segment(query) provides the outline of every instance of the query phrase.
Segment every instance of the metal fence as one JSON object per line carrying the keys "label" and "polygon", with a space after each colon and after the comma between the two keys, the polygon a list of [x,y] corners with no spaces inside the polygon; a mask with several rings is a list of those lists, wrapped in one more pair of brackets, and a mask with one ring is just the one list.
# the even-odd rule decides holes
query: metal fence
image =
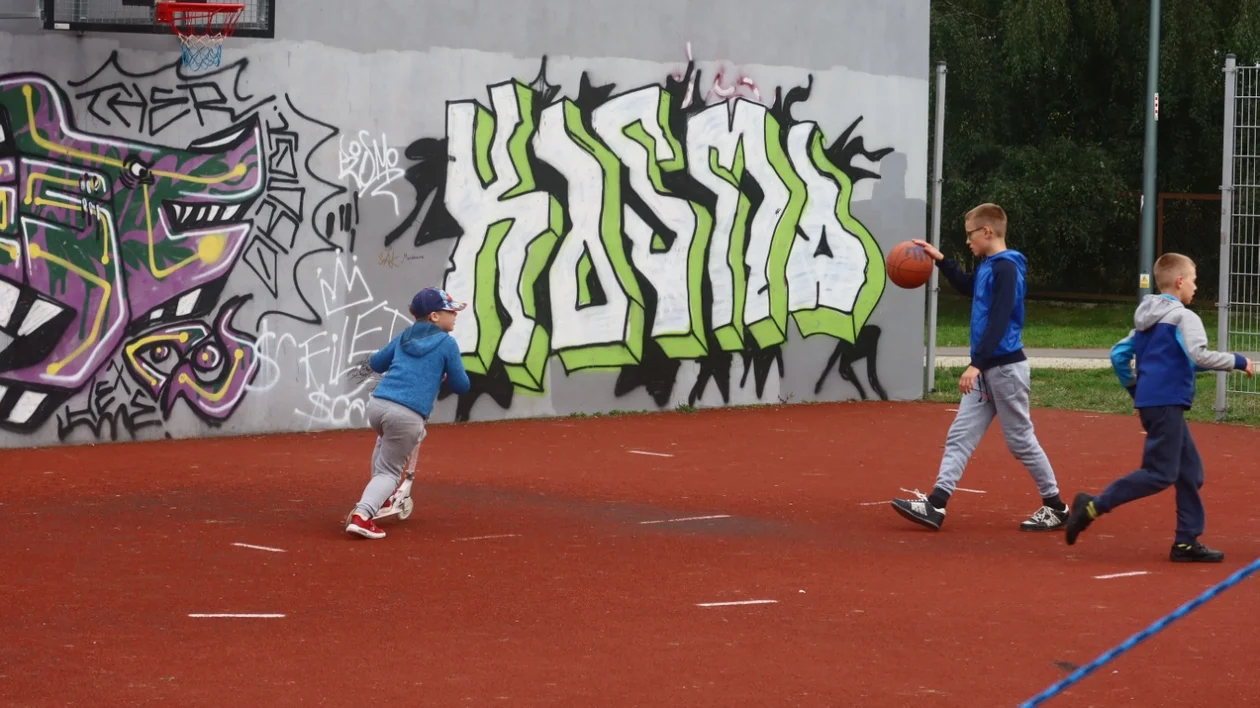
{"label": "metal fence", "polygon": [[[1222,165],[1221,234],[1220,245],[1218,350],[1242,353],[1252,359],[1260,358],[1260,66],[1237,67],[1234,55],[1226,58]],[[1260,378],[1248,378],[1242,373],[1217,374],[1216,411],[1218,420],[1228,418],[1230,413],[1251,413],[1260,407]]]}

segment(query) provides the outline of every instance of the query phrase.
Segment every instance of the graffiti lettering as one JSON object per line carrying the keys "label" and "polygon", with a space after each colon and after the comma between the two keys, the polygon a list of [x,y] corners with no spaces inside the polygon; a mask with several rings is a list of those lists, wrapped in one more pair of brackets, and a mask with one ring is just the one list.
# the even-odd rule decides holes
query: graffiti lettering
{"label": "graffiti lettering", "polygon": [[[260,122],[253,118],[178,149],[88,135],[75,129],[63,91],[44,76],[23,74],[0,77],[0,108],[16,123],[5,149],[15,156],[0,166],[0,179],[15,209],[0,244],[0,303],[7,303],[0,327],[11,340],[0,356],[0,427],[29,431],[45,422],[59,403],[88,383],[122,347],[130,354],[158,337],[190,347],[195,359],[175,376],[178,394],[138,366],[131,366],[134,377],[154,395],[165,393],[185,398],[208,421],[222,420],[241,399],[223,390],[202,388],[205,375],[236,391],[252,370],[241,347],[231,348],[230,360],[206,363],[220,353],[220,336],[248,347],[249,341],[230,329],[231,305],[211,329],[198,320],[215,308],[227,277],[239,259],[251,224],[245,217],[265,183]],[[198,344],[213,331],[213,343]],[[218,379],[220,363],[228,380]]]}
{"label": "graffiti lettering", "polygon": [[118,441],[121,432],[134,436],[140,430],[161,425],[157,407],[143,389],[136,387],[128,381],[122,366],[112,362],[107,370],[102,372],[89,387],[87,399],[84,405],[78,408],[67,405],[58,419],[58,438],[64,442],[75,430],[85,428],[95,437]]}
{"label": "graffiti lettering", "polygon": [[[276,300],[306,299],[296,285],[297,262],[332,245],[302,224],[313,215],[306,203],[309,190],[327,186],[330,200],[338,187],[304,171],[303,147],[322,144],[339,131],[302,115],[287,98],[250,96],[239,89],[248,61],[243,59],[211,72],[187,76],[179,60],[148,73],[127,72],[115,52],[88,78],[69,83],[87,116],[118,133],[133,133],[138,139],[91,134],[77,127],[70,96],[49,78],[36,74],[0,75],[0,113],[9,121],[0,137],[0,428],[28,432],[39,428],[74,394],[85,391],[87,401],[65,406],[56,431],[63,440],[81,430],[95,436],[135,432],[170,419],[180,399],[207,424],[218,425],[240,406],[261,366],[255,337],[242,329],[242,309],[256,297],[252,292],[225,297],[227,283],[241,261],[246,262]],[[180,148],[146,142],[175,126],[205,135]]]}
{"label": "graffiti lettering", "polygon": [[421,256],[416,256],[411,254],[398,252],[388,248],[381,251],[378,255],[378,265],[392,269],[402,268],[406,262],[418,260],[422,260]]}
{"label": "graffiti lettering", "polygon": [[803,336],[827,335],[853,344],[884,292],[883,256],[873,237],[849,211],[853,185],[842,143],[828,148],[818,124],[792,119],[788,107],[809,94],[806,86],[770,108],[743,99],[684,111],[677,105],[684,86],[648,86],[613,96],[611,87],[593,88],[583,77],[583,94],[539,108],[534,90],[516,81],[490,87],[491,110],[469,100],[448,104],[447,139],[450,156],[445,183],[445,206],[463,234],[457,241],[444,287],[472,300],[473,316],[455,332],[470,371],[485,374],[497,358],[516,387],[541,392],[546,361],[554,352],[568,371],[615,369],[643,364],[645,336],[670,359],[700,359],[716,352],[765,351],[787,341],[790,318]]}
{"label": "graffiti lettering", "polygon": [[205,129],[212,117],[218,117],[228,124],[235,124],[276,96],[260,98],[240,93],[241,77],[248,65],[248,59],[242,59],[209,72],[187,73],[180,60],[149,72],[138,73],[127,71],[122,66],[115,50],[96,72],[83,80],[67,82],[75,91],[74,98],[86,101],[86,111],[102,125],[125,128],[153,138],[173,126],[187,122],[194,124],[196,129]]}
{"label": "graffiti lettering", "polygon": [[[727,101],[739,97],[747,98],[762,104],[761,93],[755,81],[737,70],[729,67],[723,67],[718,69],[711,86],[703,99],[705,104]],[[686,42],[687,69],[673,72],[672,77],[675,82],[683,82],[692,70],[695,62],[692,52],[691,42]],[[679,107],[685,109],[691,107],[698,88],[698,82],[694,84],[689,82]],[[727,86],[728,74],[730,82]]]}
{"label": "graffiti lettering", "polygon": [[258,337],[259,375],[249,388],[256,391],[270,391],[283,381],[299,383],[306,396],[307,408],[294,408],[294,414],[307,422],[308,427],[319,425],[348,426],[365,424],[364,411],[371,387],[363,382],[346,391],[359,360],[381,348],[415,320],[391,306],[387,301],[376,298],[357,262],[358,257],[341,252],[336,256],[329,274],[322,266],[316,269],[319,291],[317,302],[321,329],[301,338],[293,332],[272,330],[270,320],[264,323]]}
{"label": "graffiti lettering", "polygon": [[370,196],[388,196],[392,201],[395,215],[398,215],[398,198],[390,188],[391,183],[403,176],[403,170],[398,167],[399,159],[398,150],[388,147],[386,135],[382,134],[379,141],[371,136],[366,130],[361,130],[356,138],[346,141],[343,135],[339,141],[339,179],[349,178],[358,192]]}

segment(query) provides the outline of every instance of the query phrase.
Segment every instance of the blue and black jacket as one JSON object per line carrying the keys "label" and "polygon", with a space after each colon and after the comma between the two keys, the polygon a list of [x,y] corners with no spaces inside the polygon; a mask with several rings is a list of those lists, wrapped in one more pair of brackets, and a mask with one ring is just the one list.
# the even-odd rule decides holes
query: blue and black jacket
{"label": "blue and black jacket", "polygon": [[1111,349],[1112,366],[1121,383],[1134,398],[1135,408],[1178,406],[1188,410],[1191,406],[1196,392],[1195,374],[1206,371],[1227,371],[1246,368],[1248,361],[1242,355],[1209,350],[1207,336],[1201,318],[1171,295],[1146,295],[1134,314],[1134,329]]}
{"label": "blue and black jacket", "polygon": [[982,259],[974,273],[965,273],[952,258],[936,262],[945,278],[962,294],[973,298],[970,325],[970,363],[982,372],[994,367],[1026,360],[1022,342],[1022,331],[1025,319],[1026,271],[1026,258],[1022,253],[1009,249]]}
{"label": "blue and black jacket", "polygon": [[459,346],[454,337],[431,322],[417,321],[389,342],[385,347],[370,356],[369,365],[373,371],[384,374],[372,393],[372,397],[391,401],[409,408],[428,420],[444,377],[453,393],[462,394],[469,392],[470,380],[462,362]]}

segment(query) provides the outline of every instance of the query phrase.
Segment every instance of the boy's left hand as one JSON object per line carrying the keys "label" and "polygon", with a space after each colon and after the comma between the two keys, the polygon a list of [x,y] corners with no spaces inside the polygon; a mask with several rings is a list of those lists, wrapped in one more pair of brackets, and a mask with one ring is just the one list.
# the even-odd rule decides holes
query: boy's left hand
{"label": "boy's left hand", "polygon": [[981,372],[974,366],[969,366],[963,373],[959,381],[959,389],[964,396],[974,391],[976,380]]}

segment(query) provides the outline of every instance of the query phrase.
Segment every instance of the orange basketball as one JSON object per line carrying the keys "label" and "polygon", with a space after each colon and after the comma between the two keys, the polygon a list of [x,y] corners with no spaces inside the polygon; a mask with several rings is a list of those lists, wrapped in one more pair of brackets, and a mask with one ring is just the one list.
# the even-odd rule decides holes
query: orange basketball
{"label": "orange basketball", "polygon": [[918,288],[928,282],[935,266],[933,260],[924,249],[910,241],[904,241],[896,245],[888,254],[886,258],[886,268],[889,280],[901,288],[910,289]]}

